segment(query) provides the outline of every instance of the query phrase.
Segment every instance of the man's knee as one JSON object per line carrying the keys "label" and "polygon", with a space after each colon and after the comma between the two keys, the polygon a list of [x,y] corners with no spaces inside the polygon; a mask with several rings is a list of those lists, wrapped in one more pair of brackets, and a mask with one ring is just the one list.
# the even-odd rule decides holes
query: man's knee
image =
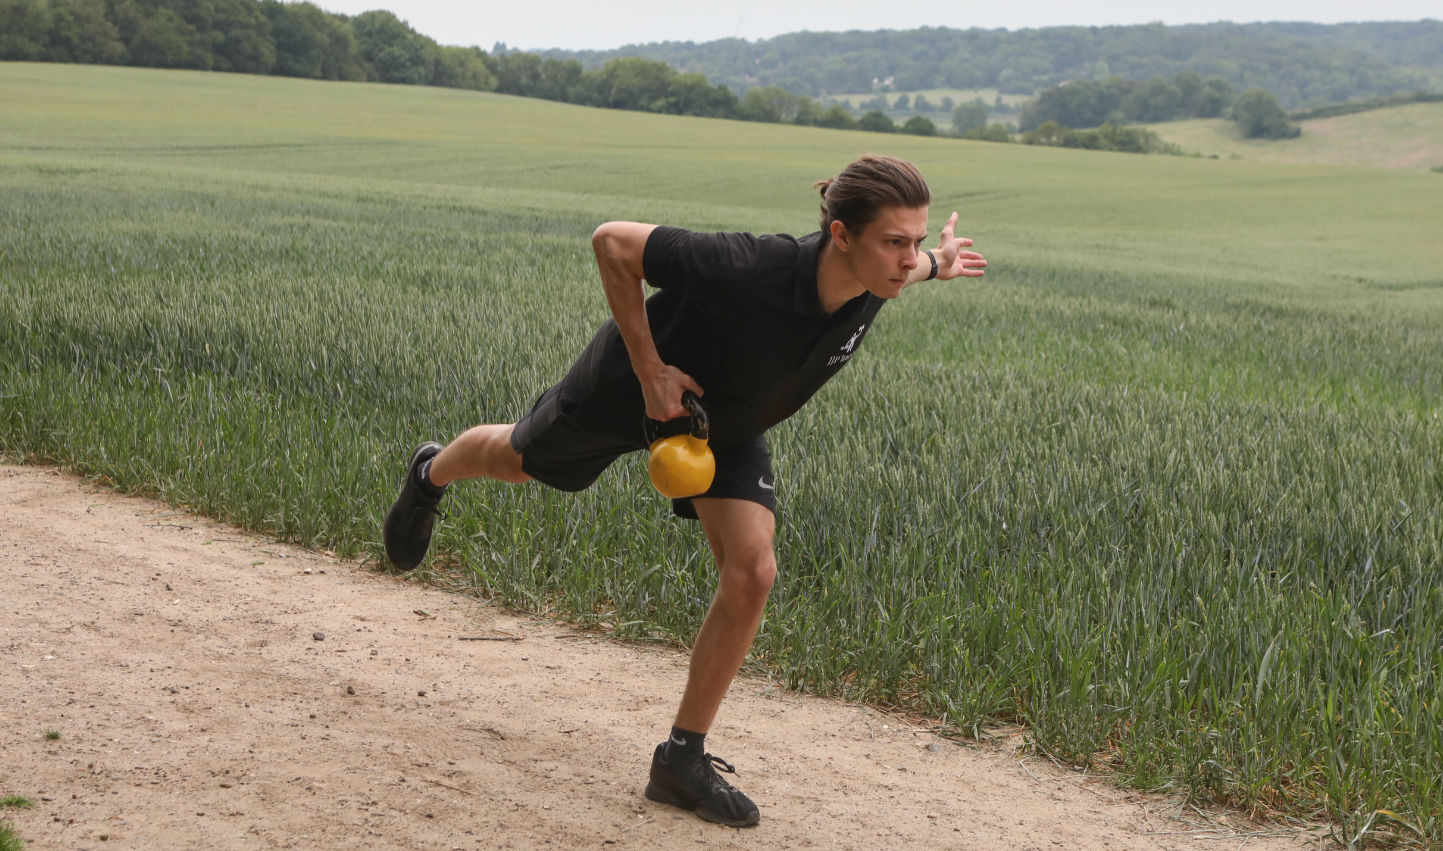
{"label": "man's knee", "polygon": [[722,586],[723,594],[738,605],[747,608],[759,608],[764,606],[775,581],[777,570],[775,555],[771,547],[759,547],[739,551],[734,555],[729,553],[721,568],[720,582]]}

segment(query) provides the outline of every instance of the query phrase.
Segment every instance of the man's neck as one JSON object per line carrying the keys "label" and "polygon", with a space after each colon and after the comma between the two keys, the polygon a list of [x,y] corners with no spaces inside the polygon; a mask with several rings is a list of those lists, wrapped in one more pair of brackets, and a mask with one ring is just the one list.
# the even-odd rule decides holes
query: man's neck
{"label": "man's neck", "polygon": [[818,296],[823,311],[829,315],[851,300],[865,291],[865,287],[855,279],[845,258],[833,241],[828,240],[821,252],[818,264],[817,277]]}

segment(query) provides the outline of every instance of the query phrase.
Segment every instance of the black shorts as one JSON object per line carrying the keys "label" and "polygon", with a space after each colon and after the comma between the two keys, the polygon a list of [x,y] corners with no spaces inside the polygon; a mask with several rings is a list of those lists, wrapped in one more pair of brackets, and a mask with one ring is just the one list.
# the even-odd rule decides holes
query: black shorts
{"label": "black shorts", "polygon": [[[542,393],[528,414],[517,422],[511,436],[511,445],[522,457],[522,470],[535,480],[564,491],[580,491],[591,485],[610,464],[623,454],[647,448],[643,434],[644,405],[638,387],[634,394],[624,385],[613,390],[577,387],[572,376]],[[726,445],[713,443],[711,447],[716,460],[716,475],[711,488],[697,498],[730,498],[748,500],[776,512],[775,481],[764,436],[758,435],[748,441]],[[673,511],[678,517],[698,519],[690,498],[673,500]]]}

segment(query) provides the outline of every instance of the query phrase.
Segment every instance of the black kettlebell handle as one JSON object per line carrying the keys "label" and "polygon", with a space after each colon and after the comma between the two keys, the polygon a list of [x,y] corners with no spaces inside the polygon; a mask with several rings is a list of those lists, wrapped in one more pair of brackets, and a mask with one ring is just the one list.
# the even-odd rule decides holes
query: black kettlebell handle
{"label": "black kettlebell handle", "polygon": [[687,389],[682,396],[682,404],[690,412],[691,418],[690,432],[692,436],[704,441],[709,439],[709,418],[698,396],[693,392]]}
{"label": "black kettlebell handle", "polygon": [[658,439],[688,432],[694,437],[704,441],[709,439],[709,418],[698,396],[689,389],[682,393],[682,404],[690,415],[686,430],[678,430],[677,420],[665,421],[658,421],[644,415],[643,420],[644,437],[648,446]]}

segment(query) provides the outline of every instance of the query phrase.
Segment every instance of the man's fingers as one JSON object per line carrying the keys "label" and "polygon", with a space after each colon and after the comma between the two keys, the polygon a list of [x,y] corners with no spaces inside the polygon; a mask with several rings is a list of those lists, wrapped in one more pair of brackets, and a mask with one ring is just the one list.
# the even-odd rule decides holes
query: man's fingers
{"label": "man's fingers", "polygon": [[953,212],[942,229],[941,234],[941,241],[944,243],[953,238],[953,236],[958,218],[958,212]]}
{"label": "man's fingers", "polygon": [[980,253],[970,252],[959,252],[955,263],[953,277],[980,277],[984,275],[987,262]]}

